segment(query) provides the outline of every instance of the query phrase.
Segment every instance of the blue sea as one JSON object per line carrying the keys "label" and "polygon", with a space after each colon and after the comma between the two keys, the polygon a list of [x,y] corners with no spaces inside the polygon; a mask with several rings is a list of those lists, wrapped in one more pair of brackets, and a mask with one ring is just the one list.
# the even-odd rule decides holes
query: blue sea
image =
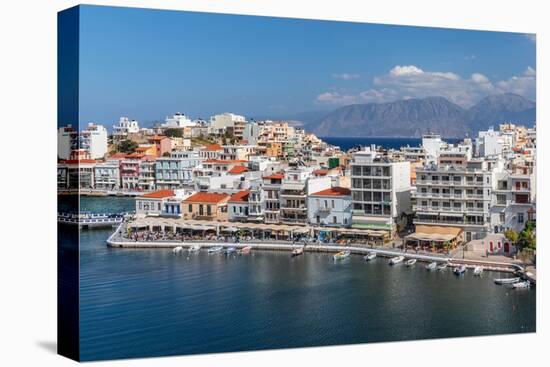
{"label": "blue sea", "polygon": [[[493,284],[493,278],[508,275],[487,272],[480,278],[469,273],[459,278],[450,272],[427,272],[420,263],[413,267],[399,266],[391,267],[382,257],[368,264],[359,256],[352,256],[348,261],[334,262],[330,254],[308,253],[293,259],[285,252],[254,251],[248,256],[223,256],[219,254],[174,254],[168,249],[115,249],[107,247],[105,242],[111,232],[108,228],[80,231],[80,328],[82,360],[93,360],[299,347],[529,332],[535,332],[536,290],[514,290]],[[113,198],[84,198],[81,202],[82,210],[93,211],[131,210],[134,205],[133,199]]]}
{"label": "blue sea", "polygon": [[[373,144],[388,149],[398,149],[405,146],[420,146],[422,139],[420,138],[403,138],[381,137],[321,137],[319,138],[331,145],[339,146],[344,151],[360,146],[363,147],[369,146]],[[462,139],[452,138],[442,139],[452,145]]]}

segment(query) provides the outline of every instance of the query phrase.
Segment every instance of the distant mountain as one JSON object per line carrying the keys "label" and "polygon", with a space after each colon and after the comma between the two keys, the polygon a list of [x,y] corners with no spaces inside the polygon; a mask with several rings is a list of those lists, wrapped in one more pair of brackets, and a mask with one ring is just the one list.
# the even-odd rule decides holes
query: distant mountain
{"label": "distant mountain", "polygon": [[476,131],[486,129],[491,126],[495,126],[502,122],[507,121],[529,125],[533,124],[536,118],[536,103],[515,94],[508,93],[490,96],[484,98],[467,111],[467,116],[471,126]]}
{"label": "distant mountain", "polygon": [[477,136],[477,131],[486,129],[490,126],[495,126],[502,122],[507,121],[525,124],[530,126],[535,122],[536,103],[514,94],[503,94],[486,97],[467,110],[441,97],[429,97],[421,99],[409,99],[386,103],[379,103],[357,104],[341,107],[327,114],[318,120],[312,119],[304,122],[304,127],[320,136],[353,136],[420,137],[423,133],[431,132],[438,133],[445,137],[462,137],[468,134]]}

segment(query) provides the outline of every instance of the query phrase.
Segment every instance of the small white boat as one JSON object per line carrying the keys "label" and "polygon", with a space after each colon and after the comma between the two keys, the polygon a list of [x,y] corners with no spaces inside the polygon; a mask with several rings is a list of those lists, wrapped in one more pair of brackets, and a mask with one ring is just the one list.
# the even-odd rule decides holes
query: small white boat
{"label": "small white boat", "polygon": [[182,251],[183,251],[183,247],[182,246],[178,246],[173,248],[173,253],[178,253]]}
{"label": "small white boat", "polygon": [[333,258],[335,260],[342,260],[349,257],[351,255],[351,251],[341,251],[334,255]]}
{"label": "small white boat", "polygon": [[252,247],[250,246],[246,246],[242,248],[241,247],[240,253],[244,255],[249,254],[251,251]]}
{"label": "small white boat", "polygon": [[391,265],[395,265],[402,262],[405,258],[404,256],[398,256],[391,258],[389,264]]}
{"label": "small white boat", "polygon": [[456,275],[461,275],[465,273],[466,271],[466,267],[465,265],[462,265],[458,266],[453,269],[453,273]]}
{"label": "small white boat", "polygon": [[508,278],[494,279],[494,282],[497,284],[511,284],[515,283],[520,282],[521,278],[519,277],[516,277],[512,278]]}
{"label": "small white boat", "polygon": [[424,267],[429,271],[431,271],[436,269],[437,268],[437,264],[436,262],[432,262],[428,264]]}
{"label": "small white boat", "polygon": [[406,265],[409,267],[411,267],[415,265],[417,261],[417,259],[413,259],[415,258],[411,259],[410,259],[406,261]]}
{"label": "small white boat", "polygon": [[191,245],[188,250],[190,252],[196,252],[200,251],[201,247],[201,245],[195,244],[193,245]]}
{"label": "small white boat", "polygon": [[444,263],[440,265],[437,267],[438,272],[439,271],[443,271],[447,269],[448,265],[447,263]]}
{"label": "small white boat", "polygon": [[214,246],[216,247],[212,247],[208,249],[208,253],[215,253],[219,252],[223,250],[223,246]]}
{"label": "small white boat", "polygon": [[302,255],[304,251],[303,252],[303,247],[299,247],[301,248],[296,248],[292,250],[291,255],[291,257],[294,257]]}
{"label": "small white boat", "polygon": [[476,266],[474,269],[473,274],[476,276],[480,276],[482,275],[484,270],[482,266]]}
{"label": "small white boat", "polygon": [[364,258],[365,261],[370,261],[374,260],[377,256],[377,254],[375,253],[370,253],[364,256]]}
{"label": "small white boat", "polygon": [[520,281],[522,282],[517,282],[512,284],[512,287],[516,289],[525,288],[529,288],[530,286],[530,282],[528,281]]}
{"label": "small white boat", "polygon": [[229,247],[225,250],[225,254],[228,255],[229,255],[236,252],[236,250],[237,252],[236,247]]}

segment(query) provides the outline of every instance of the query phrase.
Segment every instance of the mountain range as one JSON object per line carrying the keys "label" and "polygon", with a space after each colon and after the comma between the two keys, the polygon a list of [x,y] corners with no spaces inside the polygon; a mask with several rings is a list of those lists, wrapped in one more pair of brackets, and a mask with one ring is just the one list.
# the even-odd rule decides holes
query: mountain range
{"label": "mountain range", "polygon": [[286,118],[319,136],[339,136],[418,137],[427,132],[437,133],[445,137],[454,138],[477,135],[478,131],[487,129],[492,126],[498,129],[498,124],[504,122],[510,122],[532,126],[536,119],[536,103],[516,94],[507,93],[485,97],[471,108],[464,108],[442,97],[430,97],[419,99],[408,99],[385,103],[354,104],[341,107],[331,112],[323,111],[307,112]]}

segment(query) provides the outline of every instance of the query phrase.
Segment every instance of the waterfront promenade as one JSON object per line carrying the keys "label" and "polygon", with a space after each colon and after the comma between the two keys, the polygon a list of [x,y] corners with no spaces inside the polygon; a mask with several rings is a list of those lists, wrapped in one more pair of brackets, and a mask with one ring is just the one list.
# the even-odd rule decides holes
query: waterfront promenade
{"label": "waterfront promenade", "polygon": [[236,242],[234,238],[226,237],[222,240],[217,238],[184,240],[170,239],[143,239],[131,238],[126,235],[127,223],[122,223],[107,240],[108,246],[118,248],[149,249],[153,248],[164,249],[170,249],[180,246],[185,248],[194,245],[205,247],[221,246],[232,247],[239,249],[249,245],[254,250],[291,251],[297,248],[303,248],[305,252],[325,252],[334,253],[346,250],[358,255],[365,255],[369,253],[375,253],[379,256],[389,258],[397,256],[403,256],[408,259],[416,259],[423,262],[430,262],[447,263],[451,266],[462,264],[469,268],[473,268],[477,266],[483,266],[485,270],[490,270],[513,273],[519,270],[523,270],[522,266],[510,262],[492,261],[485,259],[464,259],[436,253],[432,254],[414,252],[380,246],[355,244],[351,245],[328,243],[323,243],[315,241],[296,241],[265,239],[240,239]]}

